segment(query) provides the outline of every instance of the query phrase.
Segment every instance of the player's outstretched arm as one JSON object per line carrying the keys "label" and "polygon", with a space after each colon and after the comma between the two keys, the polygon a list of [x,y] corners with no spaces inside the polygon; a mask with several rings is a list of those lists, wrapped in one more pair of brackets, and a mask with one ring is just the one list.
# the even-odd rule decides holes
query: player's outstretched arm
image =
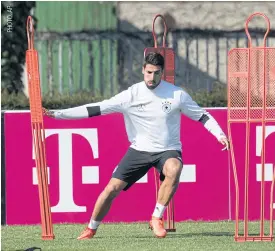
{"label": "player's outstretched arm", "polygon": [[81,119],[107,114],[113,113],[124,112],[127,108],[131,100],[131,94],[130,87],[129,89],[122,92],[107,100],[100,102],[88,104],[72,108],[55,111],[51,111],[45,108],[42,108],[43,114],[50,117],[58,119],[69,119],[67,120]]}
{"label": "player's outstretched arm", "polygon": [[212,115],[211,115],[206,111],[205,110],[203,114],[201,117],[198,121],[202,123],[207,130],[213,135],[214,135],[221,144],[225,146],[222,150],[229,150],[230,146],[229,141],[218,123]]}
{"label": "player's outstretched arm", "polygon": [[212,115],[204,109],[202,108],[194,101],[192,99],[187,93],[183,92],[182,94],[181,101],[181,110],[183,114],[196,121],[197,121],[201,122],[208,131],[217,138],[218,141],[225,146],[222,150],[228,150],[230,147],[229,141],[221,128],[218,123]]}
{"label": "player's outstretched arm", "polygon": [[94,116],[101,115],[100,109],[100,105],[97,103],[93,104],[90,104],[76,107],[72,108],[59,110],[55,111],[49,110],[45,108],[42,108],[43,114],[49,117],[57,119],[70,119],[68,120],[79,119],[88,118]]}

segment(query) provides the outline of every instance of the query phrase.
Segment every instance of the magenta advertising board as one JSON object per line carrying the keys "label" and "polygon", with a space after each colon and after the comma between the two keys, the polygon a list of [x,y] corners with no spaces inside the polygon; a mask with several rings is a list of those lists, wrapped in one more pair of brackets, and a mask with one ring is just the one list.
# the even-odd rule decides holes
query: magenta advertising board
{"label": "magenta advertising board", "polygon": [[[127,150],[129,144],[124,126],[123,116],[119,114],[114,114],[79,120],[55,120],[45,116],[44,122],[46,138],[46,148],[51,208],[53,223],[85,223],[89,220],[97,197],[108,182],[116,166]],[[209,220],[214,221],[234,218],[235,192],[233,174],[228,152],[221,151],[222,147],[217,141],[202,125],[183,116],[181,134],[183,146],[183,154],[184,168],[180,179],[181,183],[175,197],[175,221],[192,220]],[[6,202],[7,224],[33,224],[40,223],[40,214],[37,181],[31,131],[30,116],[29,112],[5,112],[5,119],[6,187]],[[114,203],[109,213],[105,219],[106,222],[122,222],[147,221],[152,214],[156,200],[153,169],[148,174],[138,181],[130,190],[121,193]],[[256,125],[251,128],[251,163],[250,188],[253,194],[258,194],[260,182],[256,180],[259,169],[260,157],[259,158],[260,147],[261,125]],[[266,168],[269,172],[266,176],[266,189],[270,188],[270,170],[274,167],[275,159],[275,123],[267,126],[266,149]],[[236,158],[240,174],[239,187],[243,186],[242,170],[244,158],[243,154],[245,129],[241,124],[233,128],[233,140],[239,141]],[[224,131],[227,131],[227,109],[209,109],[210,113],[217,119]],[[259,203],[259,199],[251,199],[251,219],[257,219]],[[266,217],[270,211],[267,205]]]}
{"label": "magenta advertising board", "polygon": [[[261,204],[261,173],[262,167],[261,163],[262,141],[262,128],[261,123],[257,124],[251,124],[250,131],[250,139],[249,146],[250,150],[249,161],[248,202],[248,215],[250,220],[257,220],[260,218]],[[270,197],[271,186],[275,165],[275,123],[266,123],[265,140],[265,145],[266,151],[264,164],[265,162],[264,189],[265,193],[264,200],[264,214],[266,219],[270,219]],[[240,205],[240,218],[243,219],[244,213],[244,200],[245,182],[244,184],[245,176],[245,161],[246,131],[245,124],[232,124],[232,134],[235,156],[236,160],[237,174],[239,182],[240,198],[239,197]],[[232,169],[231,174],[231,182],[230,186],[232,203],[231,202],[232,210],[232,217],[235,218],[235,194],[234,175]],[[273,191],[273,200],[274,202],[272,206],[273,210],[275,210],[275,195]]]}

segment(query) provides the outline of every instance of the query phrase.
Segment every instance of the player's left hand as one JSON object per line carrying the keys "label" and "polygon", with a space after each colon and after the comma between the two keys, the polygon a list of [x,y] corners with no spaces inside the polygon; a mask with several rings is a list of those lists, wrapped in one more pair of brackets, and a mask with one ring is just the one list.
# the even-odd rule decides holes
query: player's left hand
{"label": "player's left hand", "polygon": [[220,143],[225,146],[222,150],[222,151],[227,150],[231,149],[230,148],[230,143],[226,136],[222,136],[219,140]]}

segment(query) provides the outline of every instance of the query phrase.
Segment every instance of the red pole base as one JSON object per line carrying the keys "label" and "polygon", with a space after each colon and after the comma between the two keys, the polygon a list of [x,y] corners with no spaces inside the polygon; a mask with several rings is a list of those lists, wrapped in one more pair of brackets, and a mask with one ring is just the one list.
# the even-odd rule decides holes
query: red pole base
{"label": "red pole base", "polygon": [[43,235],[42,238],[42,240],[51,240],[55,239],[55,236],[53,235]]}
{"label": "red pole base", "polygon": [[274,237],[270,236],[250,236],[244,237],[246,236],[237,236],[237,237],[235,236],[234,238],[236,242],[240,242],[253,241],[266,241],[264,242],[273,241],[274,239]]}

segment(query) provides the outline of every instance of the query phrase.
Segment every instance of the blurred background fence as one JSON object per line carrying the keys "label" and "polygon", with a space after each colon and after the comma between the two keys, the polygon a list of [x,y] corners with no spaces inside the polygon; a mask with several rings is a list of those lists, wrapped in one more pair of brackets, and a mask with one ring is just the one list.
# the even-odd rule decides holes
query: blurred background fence
{"label": "blurred background fence", "polygon": [[[58,93],[63,94],[67,93],[72,94],[81,91],[88,91],[100,96],[109,97],[133,84],[142,80],[141,70],[143,61],[143,52],[145,48],[153,46],[151,25],[154,17],[158,12],[163,13],[167,9],[165,15],[174,22],[168,21],[168,46],[174,48],[176,56],[176,85],[185,87],[195,92],[202,89],[209,93],[215,83],[226,85],[226,77],[227,54],[230,49],[238,47],[247,47],[247,37],[244,31],[244,23],[254,7],[254,3],[248,4],[242,3],[243,9],[247,9],[243,17],[239,17],[237,25],[233,26],[234,16],[224,16],[226,22],[222,23],[223,15],[225,15],[223,3],[179,3],[162,3],[164,10],[158,11],[153,3],[142,3],[106,2],[43,2],[37,1],[30,12],[36,20],[35,46],[39,53],[39,60],[42,90],[43,94]],[[265,27],[256,28],[258,24],[250,30],[254,46],[261,46]],[[275,25],[271,24],[272,29],[269,34],[267,41],[267,46],[275,46]],[[198,16],[193,15],[186,24],[180,25],[175,20],[182,21],[192,9]],[[211,15],[206,16],[200,15],[210,10],[212,15],[220,13],[219,22],[215,21]],[[188,5],[189,11],[184,14],[175,12]],[[200,18],[200,26],[191,24]],[[204,21],[208,20],[210,25],[204,28]],[[162,32],[161,24],[158,33],[160,39]],[[147,23],[144,29],[139,22]],[[225,3],[231,8],[234,3]],[[229,21],[233,22],[230,26],[226,26]],[[6,81],[2,81],[2,88]],[[137,10],[134,6],[142,8]],[[267,5],[267,11],[271,8]],[[26,27],[22,27],[24,33]],[[10,67],[5,69],[9,71]]]}
{"label": "blurred background fence", "polygon": [[[127,34],[122,32],[110,32],[93,33],[85,32],[67,32],[66,34],[47,32],[38,32],[36,42],[40,57],[41,80],[42,82],[43,92],[50,92],[54,90],[58,91],[59,93],[68,92],[72,93],[80,90],[89,90],[97,94],[109,96],[133,84],[142,80],[141,70],[143,59],[143,50],[147,47],[152,47],[152,36],[151,32],[143,32]],[[176,85],[181,85],[189,88],[193,90],[204,89],[211,90],[215,82],[226,84],[226,71],[227,53],[231,48],[245,47],[247,43],[247,39],[246,35],[243,31],[227,32],[220,31],[190,30],[179,30],[175,31],[171,31],[169,35],[172,39],[169,45],[174,48],[176,55]],[[260,46],[262,41],[262,35],[254,31],[255,46]],[[275,33],[267,39],[267,44],[275,44]]]}

